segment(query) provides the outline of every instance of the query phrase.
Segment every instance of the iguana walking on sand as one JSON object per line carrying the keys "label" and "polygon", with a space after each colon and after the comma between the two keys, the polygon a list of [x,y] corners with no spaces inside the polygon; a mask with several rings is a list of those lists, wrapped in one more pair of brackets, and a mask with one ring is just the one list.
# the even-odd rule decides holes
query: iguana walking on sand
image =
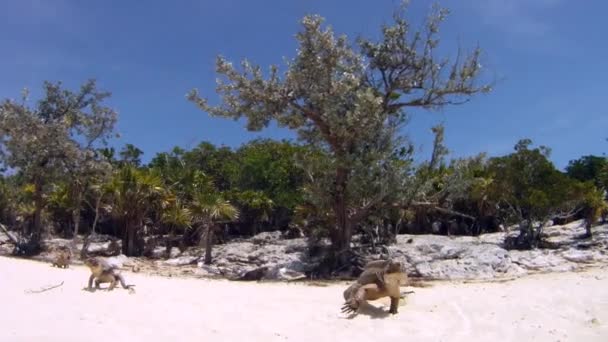
{"label": "iguana walking on sand", "polygon": [[117,282],[120,282],[123,288],[131,290],[134,285],[126,285],[123,276],[119,272],[117,267],[101,257],[87,258],[84,263],[91,271],[88,283],[88,290],[91,292],[93,280],[95,280],[95,288],[98,289],[101,283],[110,283],[109,291],[113,290]]}
{"label": "iguana walking on sand", "polygon": [[343,294],[345,302],[342,308],[342,312],[352,313],[357,312],[363,301],[374,300],[386,297],[391,297],[390,313],[395,315],[398,311],[399,300],[403,296],[400,292],[400,284],[407,282],[407,275],[403,271],[400,263],[389,260],[379,260],[367,263],[364,267],[363,271],[355,283],[346,289]]}

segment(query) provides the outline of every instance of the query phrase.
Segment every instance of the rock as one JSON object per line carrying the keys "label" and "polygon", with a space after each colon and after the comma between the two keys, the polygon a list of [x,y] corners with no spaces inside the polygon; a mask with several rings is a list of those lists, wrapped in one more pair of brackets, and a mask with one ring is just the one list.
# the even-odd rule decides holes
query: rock
{"label": "rock", "polygon": [[280,240],[282,237],[282,233],[279,231],[273,231],[271,232],[263,232],[256,235],[251,238],[250,241],[257,244]]}
{"label": "rock", "polygon": [[260,280],[265,277],[265,276],[268,271],[268,267],[260,267],[255,269],[247,271],[244,272],[235,278],[231,279],[234,280],[251,281],[255,281]]}
{"label": "rock", "polygon": [[196,263],[199,258],[194,256],[182,256],[180,257],[174,258],[162,261],[163,264],[173,266],[181,266],[185,265],[196,264]]}
{"label": "rock", "polygon": [[122,254],[119,254],[121,255],[106,258],[107,262],[117,267],[117,268],[121,268],[122,267],[129,262],[129,258],[126,256]]}
{"label": "rock", "polygon": [[289,269],[286,267],[281,267],[276,269],[273,271],[269,272],[266,276],[266,278],[285,281],[292,281],[306,278],[306,275],[304,273],[296,271]]}
{"label": "rock", "polygon": [[202,262],[200,260],[197,264],[197,265],[205,274],[213,276],[224,276],[224,272],[217,266],[211,265],[206,265]]}
{"label": "rock", "polygon": [[480,235],[478,239],[480,243],[493,244],[498,246],[502,246],[507,235],[508,234],[506,234],[502,232],[497,232],[499,233],[491,233]]}
{"label": "rock", "polygon": [[302,238],[306,237],[302,229],[298,226],[294,224],[290,224],[288,228],[283,237],[286,239],[291,239]]}
{"label": "rock", "polygon": [[513,251],[509,252],[512,262],[526,270],[535,271],[551,271],[556,272],[571,271],[576,269],[576,266],[561,257],[557,254],[547,250],[532,250],[528,251]]}
{"label": "rock", "polygon": [[439,234],[441,230],[441,222],[437,221],[434,221],[431,226],[432,233],[435,234]]}
{"label": "rock", "polygon": [[[166,247],[164,246],[157,246],[151,251],[151,255],[148,257],[155,259],[164,259],[166,256]],[[179,257],[182,254],[178,248],[173,247],[171,250],[169,258],[172,259]]]}
{"label": "rock", "polygon": [[[553,249],[541,249],[525,251],[505,250],[502,246],[506,236],[518,236],[519,231],[515,225],[512,230],[482,235],[478,237],[466,236],[418,235],[397,235],[395,244],[388,246],[380,253],[366,256],[367,261],[390,257],[401,262],[409,275],[435,279],[488,279],[509,276],[519,276],[535,272],[576,270],[590,265],[608,262],[608,225],[593,226],[593,238],[580,238],[585,231],[581,221],[576,221],[562,226],[548,226],[543,228],[543,237]],[[212,276],[221,276],[239,280],[259,280],[263,279],[287,281],[303,279],[321,263],[321,258],[309,256],[308,241],[304,238],[285,239],[281,232],[264,232],[248,239],[240,239],[214,246],[212,266],[199,263],[200,274]],[[203,250],[193,247],[182,254],[174,247],[169,260],[157,262],[167,265],[176,266],[195,264],[202,258]],[[97,236],[88,248],[90,252],[105,255],[112,249],[109,238]],[[165,246],[158,246],[150,252],[153,257],[164,258]],[[111,259],[121,266],[130,261],[123,254]],[[62,245],[72,240],[52,239],[50,245]],[[359,245],[361,236],[353,236],[353,242]],[[352,276],[352,269],[343,271],[344,275]],[[322,242],[326,247],[330,243],[325,238]],[[111,253],[121,253],[117,250]]]}
{"label": "rock", "polygon": [[435,279],[490,279],[495,277],[499,274],[505,274],[511,268],[511,260],[507,251],[499,247],[492,245],[477,245],[469,248],[456,250],[447,248],[444,252],[438,253],[435,259],[414,265],[417,274],[423,277]]}
{"label": "rock", "polygon": [[573,250],[568,250],[562,253],[563,258],[569,261],[577,263],[592,263],[595,259],[594,254],[590,251],[582,250],[584,251],[578,250],[577,250],[571,249]]}
{"label": "rock", "polygon": [[[280,232],[263,232],[250,239],[238,241],[216,246],[213,251],[214,261],[215,265],[228,269],[227,273],[241,275],[246,272],[252,271],[252,268],[268,267],[268,272],[264,275],[264,279],[284,279],[299,278],[303,274],[314,267],[307,260],[307,245],[305,239],[293,239],[285,240],[281,239]],[[284,267],[286,271],[279,271]]]}
{"label": "rock", "polygon": [[87,253],[93,255],[105,255],[107,256],[120,254],[121,250],[121,241],[110,240],[105,242],[91,242],[87,249]]}

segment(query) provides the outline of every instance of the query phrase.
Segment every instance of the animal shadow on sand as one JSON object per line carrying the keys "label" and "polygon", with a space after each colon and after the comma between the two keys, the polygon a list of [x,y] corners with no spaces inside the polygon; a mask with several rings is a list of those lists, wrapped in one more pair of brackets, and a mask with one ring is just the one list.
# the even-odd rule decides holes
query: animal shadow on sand
{"label": "animal shadow on sand", "polygon": [[384,306],[375,306],[367,302],[363,302],[360,306],[357,313],[352,313],[345,317],[345,319],[352,319],[359,315],[363,315],[368,316],[373,319],[381,319],[389,317],[393,315],[388,312],[388,308]]}
{"label": "animal shadow on sand", "polygon": [[93,287],[93,288],[84,287],[83,289],[82,287],[82,291],[90,292],[93,293],[99,291],[104,291],[109,292],[109,287],[101,288],[103,287],[97,288]]}

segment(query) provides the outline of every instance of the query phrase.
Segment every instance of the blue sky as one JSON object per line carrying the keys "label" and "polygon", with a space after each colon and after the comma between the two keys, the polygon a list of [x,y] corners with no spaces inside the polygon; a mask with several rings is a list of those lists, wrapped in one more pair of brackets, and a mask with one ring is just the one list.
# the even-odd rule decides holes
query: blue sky
{"label": "blue sky", "polygon": [[[221,54],[234,61],[247,57],[253,62],[265,66],[295,55],[295,37],[302,15],[316,13],[324,16],[337,33],[344,33],[353,38],[358,35],[377,36],[380,25],[389,21],[398,0],[298,0],[134,1],[3,0],[0,7],[0,98],[18,98],[22,87],[28,87],[34,96],[38,95],[43,80],[61,80],[67,87],[76,87],[90,77],[97,79],[100,87],[113,93],[108,103],[119,111],[118,131],[123,136],[114,142],[117,147],[130,142],[143,149],[145,162],[157,152],[166,151],[177,145],[189,149],[204,140],[233,147],[256,137],[291,138],[291,132],[274,127],[258,132],[247,132],[241,122],[210,117],[185,99],[185,94],[195,86],[215,103],[214,56]],[[454,157],[472,155],[485,150],[492,155],[509,153],[518,139],[526,137],[552,148],[552,159],[560,169],[570,160],[589,154],[600,155],[608,149],[608,115],[606,107],[608,74],[605,14],[608,9],[608,3],[600,0],[443,0],[442,4],[452,12],[442,29],[441,37],[448,53],[458,44],[468,49],[479,43],[484,51],[482,63],[488,76],[500,80],[493,92],[476,98],[465,106],[447,107],[440,112],[415,111],[405,133],[419,146],[420,158],[427,158],[432,138],[430,127],[440,121],[446,124],[446,142]],[[421,23],[430,5],[428,0],[412,0],[409,18]]]}

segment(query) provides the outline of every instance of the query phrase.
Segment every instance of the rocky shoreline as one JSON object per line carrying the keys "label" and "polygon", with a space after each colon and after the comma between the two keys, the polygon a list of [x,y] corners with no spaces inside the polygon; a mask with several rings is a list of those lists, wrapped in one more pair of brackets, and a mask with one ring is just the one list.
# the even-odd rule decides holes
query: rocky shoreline
{"label": "rocky shoreline", "polygon": [[[533,273],[576,271],[591,267],[608,265],[608,224],[593,227],[593,238],[581,239],[585,231],[582,221],[576,221],[565,225],[546,227],[544,231],[545,240],[552,248],[519,251],[503,249],[502,244],[506,236],[518,234],[514,231],[486,234],[478,237],[429,235],[398,235],[397,243],[385,248],[388,255],[404,264],[409,276],[429,280],[487,280],[519,277]],[[182,253],[176,248],[172,249],[171,258],[164,259],[165,247],[155,247],[150,258],[127,258],[123,254],[111,258],[126,269],[148,271],[152,273],[171,276],[176,274],[191,275],[198,277],[218,277],[288,281],[308,279],[311,270],[318,266],[320,260],[309,257],[306,238],[283,239],[280,232],[265,232],[250,238],[238,240],[215,246],[213,250],[214,261],[212,265],[203,265],[202,260],[203,250],[191,247]],[[110,242],[100,237],[90,244],[89,249],[93,253],[108,250]],[[71,240],[54,239],[46,241],[48,247],[70,244]],[[0,252],[5,255],[10,253],[9,245],[3,236],[0,240]],[[33,259],[49,260],[50,254],[45,252]],[[383,257],[379,254],[366,256],[371,260]],[[82,245],[76,242],[75,248],[78,252]]]}

